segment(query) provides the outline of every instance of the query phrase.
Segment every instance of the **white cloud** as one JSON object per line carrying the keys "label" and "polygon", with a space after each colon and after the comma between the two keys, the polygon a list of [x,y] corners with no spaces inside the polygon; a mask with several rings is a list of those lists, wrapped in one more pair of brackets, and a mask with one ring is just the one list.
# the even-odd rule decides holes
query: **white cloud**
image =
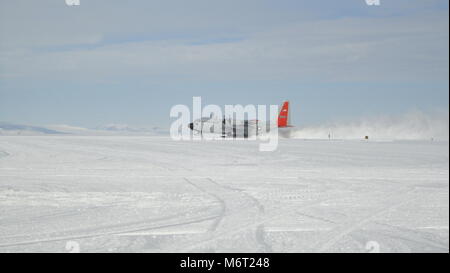
{"label": "white cloud", "polygon": [[[75,78],[79,80],[131,77],[161,78],[170,77],[229,80],[238,79],[262,79],[340,81],[417,81],[444,80],[448,78],[448,12],[437,11],[431,14],[393,17],[360,17],[319,20],[278,20],[282,23],[274,23],[278,17],[268,16],[268,23],[263,23],[260,17],[269,10],[258,9],[258,16],[249,14],[250,20],[244,16],[251,6],[249,2],[233,14],[233,5],[225,4],[216,7],[208,6],[208,13],[198,9],[203,2],[194,1],[192,6],[185,4],[172,9],[164,4],[159,4],[158,9],[167,13],[160,14],[153,9],[139,9],[114,3],[102,10],[100,2],[96,2],[79,17],[71,7],[60,13],[50,13],[52,5],[45,1],[43,5],[33,4],[34,11],[22,5],[23,16],[35,19],[33,31],[29,30],[30,22],[13,26],[0,32],[3,37],[10,37],[0,52],[0,78],[33,77],[44,79],[58,78],[62,79]],[[137,37],[134,42],[105,43],[108,36],[121,36],[135,32]],[[235,28],[241,30],[234,35],[244,38],[232,41],[209,43],[210,39],[233,35],[229,30]],[[176,29],[187,37],[175,37],[165,38],[161,33],[170,32]],[[109,25],[112,16],[121,21],[121,13],[128,16],[119,24]],[[42,20],[40,13],[52,16],[47,20]],[[98,14],[93,12],[108,12],[109,16]],[[131,9],[138,12],[130,18]],[[251,23],[252,18],[262,26]],[[239,27],[236,22],[247,23]],[[18,22],[10,17],[9,22]],[[189,18],[198,15],[202,18]],[[210,14],[219,16],[214,19]]]}

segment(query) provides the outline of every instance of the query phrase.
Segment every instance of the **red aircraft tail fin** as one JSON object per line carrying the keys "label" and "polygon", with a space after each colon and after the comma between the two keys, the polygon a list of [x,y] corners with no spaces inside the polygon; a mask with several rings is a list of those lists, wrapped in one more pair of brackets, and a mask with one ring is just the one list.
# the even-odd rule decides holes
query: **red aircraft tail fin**
{"label": "red aircraft tail fin", "polygon": [[289,103],[290,102],[286,101],[284,102],[278,117],[278,127],[281,128],[289,127],[288,123],[289,113]]}

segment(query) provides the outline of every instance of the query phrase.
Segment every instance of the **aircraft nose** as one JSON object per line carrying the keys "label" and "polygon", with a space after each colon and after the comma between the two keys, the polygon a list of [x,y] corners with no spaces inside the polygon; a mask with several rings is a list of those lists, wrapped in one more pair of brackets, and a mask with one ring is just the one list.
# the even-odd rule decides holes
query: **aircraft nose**
{"label": "aircraft nose", "polygon": [[194,128],[193,123],[189,123],[189,125],[188,125],[191,130],[193,130],[193,126]]}

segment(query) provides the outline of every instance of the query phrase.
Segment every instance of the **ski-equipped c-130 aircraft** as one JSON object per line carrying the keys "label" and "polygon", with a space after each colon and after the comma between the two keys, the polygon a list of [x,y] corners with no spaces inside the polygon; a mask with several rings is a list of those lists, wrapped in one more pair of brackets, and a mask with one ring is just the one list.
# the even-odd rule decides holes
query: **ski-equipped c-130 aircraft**
{"label": "ski-equipped c-130 aircraft", "polygon": [[[225,117],[221,119],[215,117],[212,115],[209,117],[205,117],[198,119],[191,123],[189,123],[189,128],[193,131],[201,134],[206,133],[221,134],[222,138],[229,137],[242,137],[246,138],[252,135],[257,135],[263,133],[263,129],[259,120],[233,120],[230,118],[226,119]],[[285,101],[279,113],[276,125],[279,128],[288,128],[293,126],[289,125],[289,101]],[[269,121],[265,128],[270,128],[269,123]]]}

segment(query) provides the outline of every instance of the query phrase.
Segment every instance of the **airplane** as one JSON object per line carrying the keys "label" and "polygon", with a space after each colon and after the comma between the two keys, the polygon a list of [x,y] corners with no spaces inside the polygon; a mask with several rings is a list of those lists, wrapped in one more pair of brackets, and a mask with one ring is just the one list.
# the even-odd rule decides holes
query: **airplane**
{"label": "airplane", "polygon": [[[233,120],[230,118],[226,119],[224,116],[221,120],[212,115],[209,117],[203,117],[194,121],[188,125],[193,132],[202,134],[205,133],[221,134],[222,138],[231,137],[235,138],[238,137],[242,137],[247,138],[251,135],[258,135],[263,133],[263,128],[261,128],[259,120]],[[284,101],[278,117],[276,126],[280,129],[281,128],[288,128],[293,126],[289,125],[289,101]],[[220,131],[214,131],[214,128],[221,128]],[[269,122],[267,122],[266,128],[270,128]]]}

